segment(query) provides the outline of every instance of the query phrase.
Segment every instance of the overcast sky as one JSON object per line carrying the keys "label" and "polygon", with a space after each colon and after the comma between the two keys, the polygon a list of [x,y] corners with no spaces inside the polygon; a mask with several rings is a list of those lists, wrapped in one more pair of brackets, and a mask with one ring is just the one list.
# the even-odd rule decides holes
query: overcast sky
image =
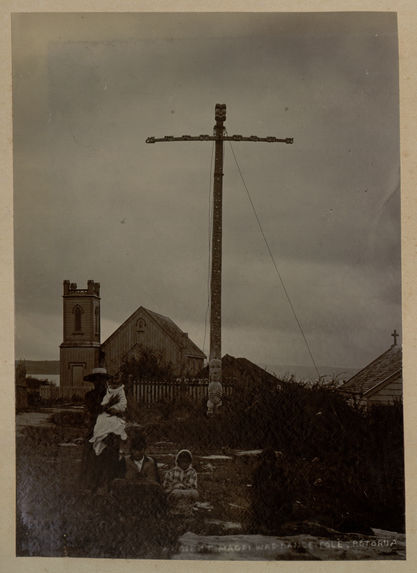
{"label": "overcast sky", "polygon": [[[207,354],[209,336],[204,336],[207,304],[212,142],[144,143],[148,136],[212,133],[215,103],[226,103],[228,134],[294,137],[294,144],[233,143],[233,148],[273,254],[317,364],[359,368],[390,347],[392,329],[401,330],[400,237],[400,197],[397,34],[394,13],[304,14],[25,14],[13,16],[14,205],[15,240],[16,358],[57,360],[62,339],[62,280],[67,279],[84,289],[89,278],[101,283],[102,341],[140,305],[170,317],[197,343]],[[229,145],[225,144],[223,259],[223,352],[248,358],[261,365],[310,364],[310,358],[263,241]]]}

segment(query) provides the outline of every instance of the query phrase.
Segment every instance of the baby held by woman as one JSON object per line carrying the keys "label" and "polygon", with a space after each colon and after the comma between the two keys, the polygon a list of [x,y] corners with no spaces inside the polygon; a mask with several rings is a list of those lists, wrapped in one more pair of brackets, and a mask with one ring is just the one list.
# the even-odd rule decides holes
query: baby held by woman
{"label": "baby held by woman", "polygon": [[127,401],[124,389],[124,386],[118,378],[111,378],[107,384],[107,391],[101,403],[102,411],[97,417],[93,432],[93,437],[89,440],[93,445],[94,452],[97,456],[101,454],[106,447],[106,438],[111,434],[118,436],[122,440],[127,440],[127,435],[125,430],[126,422],[124,417],[127,407]]}

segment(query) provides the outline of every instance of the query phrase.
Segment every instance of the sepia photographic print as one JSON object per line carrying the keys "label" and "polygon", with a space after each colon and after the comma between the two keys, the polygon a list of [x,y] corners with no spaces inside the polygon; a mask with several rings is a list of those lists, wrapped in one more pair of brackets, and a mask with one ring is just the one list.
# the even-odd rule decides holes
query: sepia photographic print
{"label": "sepia photographic print", "polygon": [[15,12],[11,19],[12,62],[16,456],[16,556],[219,561],[345,561],[406,560],[406,518],[404,470],[399,89],[399,53],[397,13],[379,12],[150,13]]}

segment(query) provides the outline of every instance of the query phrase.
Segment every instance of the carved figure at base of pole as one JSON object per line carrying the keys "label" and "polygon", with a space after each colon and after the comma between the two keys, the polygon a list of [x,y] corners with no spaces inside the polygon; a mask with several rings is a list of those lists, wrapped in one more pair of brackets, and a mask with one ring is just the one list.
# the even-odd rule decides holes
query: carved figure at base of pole
{"label": "carved figure at base of pole", "polygon": [[210,360],[209,375],[208,395],[207,406],[207,414],[212,415],[216,413],[222,404],[222,400],[223,390],[221,382],[221,360],[217,359]]}

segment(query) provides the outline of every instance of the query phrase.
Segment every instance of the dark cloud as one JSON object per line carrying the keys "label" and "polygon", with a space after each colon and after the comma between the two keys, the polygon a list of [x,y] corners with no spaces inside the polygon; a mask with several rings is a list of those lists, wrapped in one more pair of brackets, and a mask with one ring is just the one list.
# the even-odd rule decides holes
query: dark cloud
{"label": "dark cloud", "polygon": [[[294,146],[234,143],[233,150],[272,253],[320,363],[356,367],[389,345],[391,329],[400,327],[400,193],[398,115],[398,65],[395,15],[357,13],[353,14],[210,14],[20,15],[13,18],[14,191],[17,355],[33,358],[56,358],[61,340],[61,284],[65,278],[83,285],[90,277],[102,283],[103,320],[109,331],[142,304],[172,317],[202,346],[206,320],[208,277],[209,211],[212,147],[211,143],[144,144],[147,136],[211,133],[215,102],[228,104],[227,132],[294,137]],[[267,364],[307,363],[308,356],[260,232],[230,146],[225,145],[223,350]]]}

